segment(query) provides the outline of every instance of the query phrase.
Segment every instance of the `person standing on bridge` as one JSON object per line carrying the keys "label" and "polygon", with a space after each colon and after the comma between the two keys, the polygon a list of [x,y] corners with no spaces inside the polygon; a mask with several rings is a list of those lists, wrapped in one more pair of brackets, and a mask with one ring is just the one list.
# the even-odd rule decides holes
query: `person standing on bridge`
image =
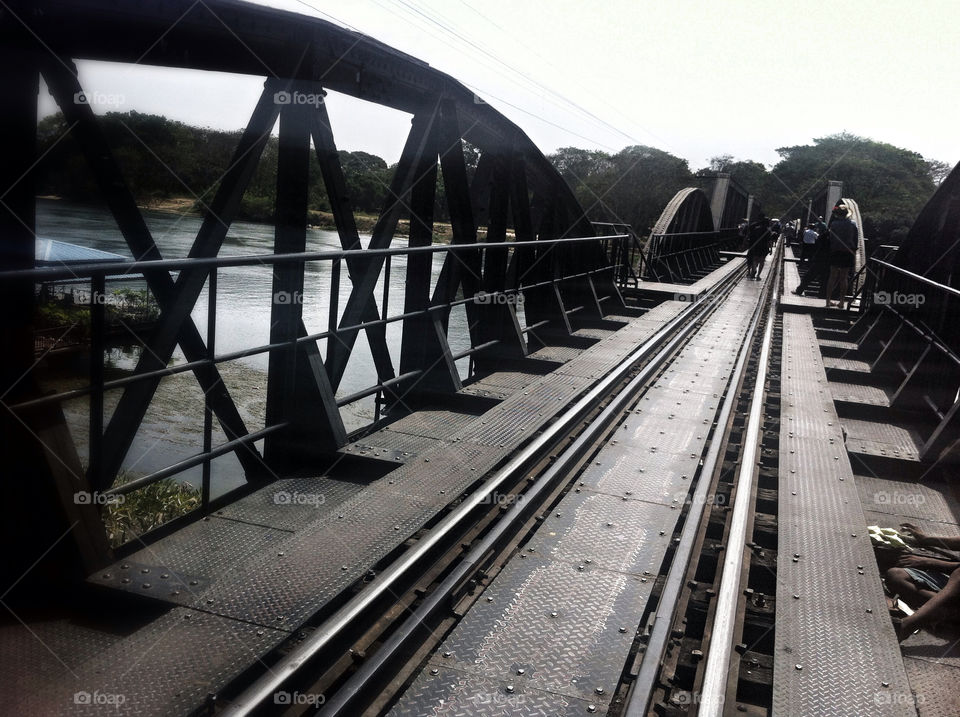
{"label": "person standing on bridge", "polygon": [[[830,243],[830,274],[827,285],[826,294],[826,307],[834,306],[842,307],[846,294],[850,271],[854,266],[859,237],[857,225],[852,221],[847,205],[839,204],[835,207],[831,223],[828,228]],[[832,300],[834,293],[839,287],[839,301],[834,304]]]}
{"label": "person standing on bridge", "polygon": [[803,233],[802,238],[801,254],[800,259],[802,263],[808,263],[813,257],[816,244],[819,236],[813,223],[810,223]]}
{"label": "person standing on bridge", "polygon": [[748,267],[748,278],[759,280],[766,255],[769,251],[770,235],[769,223],[766,217],[761,212],[756,221],[750,224],[748,231],[748,247],[747,251]]}

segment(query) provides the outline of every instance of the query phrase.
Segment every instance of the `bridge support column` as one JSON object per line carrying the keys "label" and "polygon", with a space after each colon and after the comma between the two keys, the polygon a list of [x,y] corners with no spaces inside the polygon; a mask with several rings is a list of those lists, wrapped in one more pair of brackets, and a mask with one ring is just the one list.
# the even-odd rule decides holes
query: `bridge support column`
{"label": "bridge support column", "polygon": [[724,210],[727,203],[727,197],[730,187],[731,178],[729,173],[721,172],[716,175],[711,195],[710,206],[712,216],[715,230],[719,230],[722,226]]}
{"label": "bridge support column", "polygon": [[[316,459],[335,450],[346,442],[345,430],[315,342],[310,342],[271,352],[269,359],[266,419],[268,426],[284,422],[289,424],[285,430],[266,437],[264,447],[264,459],[274,471],[289,471],[309,466]],[[291,104],[284,106],[280,114],[275,243],[275,254],[305,252],[310,149],[310,106]],[[274,265],[270,343],[291,342],[307,334],[302,319],[304,279],[304,263]]]}
{"label": "bridge support column", "polygon": [[[77,496],[92,494],[61,410],[47,406],[15,413],[7,406],[38,395],[40,389],[33,375],[36,364],[33,335],[34,291],[33,282],[0,283],[0,303],[5,311],[0,330],[3,347],[0,372],[0,433],[4,438],[2,443],[4,510],[0,518],[0,541],[7,547],[0,573],[0,592],[8,605],[31,601],[34,591],[58,590],[63,583],[81,578],[104,563],[110,557],[96,503]],[[0,115],[0,131],[7,148],[0,166],[0,270],[30,270],[35,264],[35,182],[37,101],[40,71],[39,58],[29,38],[23,37],[21,46],[0,47],[0,84],[3,88],[5,108]]]}

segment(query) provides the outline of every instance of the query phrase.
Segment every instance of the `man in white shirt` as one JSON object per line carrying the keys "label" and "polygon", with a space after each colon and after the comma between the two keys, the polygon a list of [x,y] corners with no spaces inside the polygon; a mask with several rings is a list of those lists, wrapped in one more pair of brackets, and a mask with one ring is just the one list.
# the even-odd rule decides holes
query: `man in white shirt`
{"label": "man in white shirt", "polygon": [[806,262],[810,260],[814,254],[814,250],[818,237],[818,233],[815,229],[812,223],[804,230],[802,238],[801,257],[801,262]]}

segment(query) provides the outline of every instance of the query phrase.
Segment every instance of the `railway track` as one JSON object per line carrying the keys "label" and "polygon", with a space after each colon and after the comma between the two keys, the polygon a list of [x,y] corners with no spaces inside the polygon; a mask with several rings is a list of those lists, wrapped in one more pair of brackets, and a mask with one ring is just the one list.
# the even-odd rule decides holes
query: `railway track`
{"label": "railway track", "polygon": [[[558,418],[409,541],[393,560],[371,573],[337,611],[319,623],[304,627],[275,663],[250,669],[204,709],[232,715],[318,713],[325,715],[410,713],[408,695],[419,680],[440,675],[432,660],[443,659],[442,645],[478,604],[494,600],[487,594],[508,565],[536,555],[532,539],[568,496],[578,497],[583,472],[605,447],[617,441],[661,380],[669,379],[680,355],[711,327],[738,287],[757,286],[736,272],[709,294],[689,305]],[[737,684],[757,685],[751,694],[760,708],[770,690],[752,670],[731,669],[762,663],[761,656],[733,651],[769,612],[771,590],[745,589],[753,558],[770,561],[775,544],[766,548],[745,547],[758,516],[768,523],[770,496],[762,465],[769,452],[764,408],[768,398],[765,372],[775,323],[774,290],[780,276],[767,276],[759,287],[759,300],[734,344],[729,375],[696,461],[699,469],[684,484],[687,496],[671,508],[676,519],[664,540],[670,542],[658,567],[640,580],[652,588],[644,610],[633,616],[634,628],[620,627],[619,632],[633,635],[612,689],[598,689],[596,701],[583,704],[588,711],[607,710],[610,714],[685,713],[694,702],[704,711],[744,692]],[[518,687],[507,683],[496,690],[506,713]]]}

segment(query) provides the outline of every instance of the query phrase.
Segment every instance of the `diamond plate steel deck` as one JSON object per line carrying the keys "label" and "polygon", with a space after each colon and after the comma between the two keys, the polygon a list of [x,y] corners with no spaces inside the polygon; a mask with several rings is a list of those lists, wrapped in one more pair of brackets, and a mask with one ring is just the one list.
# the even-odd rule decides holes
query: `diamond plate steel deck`
{"label": "diamond plate steel deck", "polygon": [[[922,630],[908,637],[902,644],[902,650],[905,658],[911,658],[937,664],[947,665],[956,668],[960,668],[960,633],[956,628],[943,625],[937,635],[926,630]],[[960,670],[955,676],[960,679]]]}
{"label": "diamond plate steel deck", "polygon": [[580,355],[583,349],[573,347],[561,346],[546,346],[528,355],[529,358],[552,361],[560,363],[564,363]]}
{"label": "diamond plate steel deck", "polygon": [[625,495],[621,498],[600,493],[582,492],[570,496],[546,519],[542,527],[526,545],[528,551],[554,561],[576,566],[580,570],[585,571],[596,568],[643,576],[656,575],[671,537],[673,526],[677,518],[677,511],[668,506],[636,501]]}
{"label": "diamond plate steel deck", "polygon": [[214,515],[232,520],[272,527],[288,531],[295,531],[327,515],[348,499],[363,489],[363,485],[321,477],[317,478],[303,477],[277,481],[217,511]]}
{"label": "diamond plate steel deck", "polygon": [[828,356],[823,358],[823,362],[828,376],[831,374],[832,370],[838,370],[853,371],[865,373],[870,373],[870,366],[869,362],[859,359],[832,357]]}
{"label": "diamond plate steel deck", "polygon": [[888,407],[890,403],[890,397],[885,388],[866,385],[838,382],[830,382],[830,389],[834,400],[871,405]]}
{"label": "diamond plate steel deck", "polygon": [[[796,559],[778,561],[773,697],[773,715],[913,715],[912,707],[896,704],[878,704],[874,698],[885,682],[892,692],[910,692],[898,645],[886,609],[880,578],[865,528],[866,524],[850,465],[843,448],[840,424],[832,407],[824,414],[822,390],[826,380],[809,315],[783,314],[783,361],[781,391],[790,395],[794,416],[808,414],[822,422],[815,431],[800,431],[808,424],[794,420],[795,441],[781,441],[778,554]],[[833,446],[822,439],[824,435],[834,438]]]}
{"label": "diamond plate steel deck", "polygon": [[427,715],[454,717],[504,717],[520,715],[527,717],[570,717],[591,714],[605,715],[607,710],[600,702],[580,700],[535,689],[518,677],[498,681],[441,665],[421,673],[389,713],[390,717],[423,717]]}
{"label": "diamond plate steel deck", "polygon": [[888,693],[884,690],[881,700],[901,701],[910,705],[916,704],[918,717],[941,717],[960,714],[960,694],[957,690],[957,685],[960,678],[960,670],[953,667],[942,665],[931,665],[923,661],[907,658],[904,662],[912,690],[912,693]]}
{"label": "diamond plate steel deck", "polygon": [[121,635],[87,626],[68,619],[32,619],[27,615],[17,616],[30,626],[19,623],[0,625],[0,671],[3,675],[0,685],[0,709],[6,714],[44,714],[52,704],[45,695],[51,685],[69,682],[82,664],[108,650],[121,639]]}
{"label": "diamond plate steel deck", "polygon": [[533,373],[514,371],[503,371],[489,374],[481,378],[470,384],[471,387],[482,386],[488,389],[497,388],[506,389],[510,391],[520,390],[528,386],[541,377],[540,375]]}
{"label": "diamond plate steel deck", "polygon": [[476,419],[476,415],[445,410],[433,409],[425,409],[404,417],[385,427],[383,431],[412,434],[419,436],[443,440],[449,438]]}
{"label": "diamond plate steel deck", "polygon": [[581,328],[572,332],[573,336],[585,338],[603,339],[613,334],[614,330],[612,329],[596,328]]}
{"label": "diamond plate steel deck", "polygon": [[461,444],[408,463],[368,486],[341,504],[328,520],[317,520],[276,545],[274,549],[261,552],[214,583],[193,603],[197,609],[266,626],[298,626],[405,541],[502,457],[502,451],[485,446]]}
{"label": "diamond plate steel deck", "polygon": [[539,379],[525,389],[516,393],[482,417],[475,420],[453,436],[453,440],[492,446],[505,447],[529,437],[538,428],[557,414],[565,410],[570,402],[590,385],[590,379],[555,373]]}
{"label": "diamond plate steel deck", "polygon": [[366,456],[401,462],[407,462],[421,453],[442,446],[443,442],[436,438],[395,431],[385,431],[381,430],[367,435],[353,443],[340,448],[340,452],[352,455]]}
{"label": "diamond plate steel deck", "polygon": [[249,556],[283,542],[290,532],[264,526],[215,517],[209,517],[196,522],[138,551],[89,577],[90,583],[173,603],[189,605],[218,577]]}
{"label": "diamond plate steel deck", "polygon": [[907,460],[918,461],[924,441],[917,431],[904,427],[891,424],[845,418],[842,422],[847,432],[847,445],[850,450],[867,454],[891,456]]}
{"label": "diamond plate steel deck", "polygon": [[819,339],[819,343],[822,349],[836,349],[841,351],[852,352],[859,350],[859,346],[856,342],[828,339]]}
{"label": "diamond plate steel deck", "polygon": [[[167,715],[191,713],[205,701],[208,694],[215,693],[256,659],[287,637],[286,632],[252,626],[183,608],[174,608],[166,614],[122,641],[75,672],[76,677],[51,688],[47,704],[56,706],[55,713],[70,715],[100,715],[107,714]],[[96,695],[123,696],[124,702],[119,709],[96,702]]]}
{"label": "diamond plate steel deck", "polygon": [[[549,694],[552,698],[535,706],[510,703],[494,714],[564,714],[572,699],[595,700],[602,711],[617,685],[638,624],[674,530],[719,403],[716,396],[659,388],[674,376],[661,377],[579,477],[579,483],[543,522],[521,553],[508,564],[430,660],[428,667],[402,697],[393,714],[474,714],[480,682],[491,686],[483,695]],[[723,341],[735,342],[749,315],[735,299],[725,310],[728,326],[723,333]],[[703,356],[691,351],[675,364],[674,374],[703,368]],[[446,670],[463,678],[437,679]],[[733,362],[724,362],[728,376]]]}
{"label": "diamond plate steel deck", "polygon": [[960,506],[955,498],[951,495],[947,486],[934,483],[919,483],[888,480],[858,475],[855,480],[859,490],[862,504],[872,511],[910,518],[920,518],[941,523],[956,523],[960,517]]}
{"label": "diamond plate steel deck", "polygon": [[494,682],[508,680],[553,694],[590,701],[602,695],[604,703],[615,690],[647,599],[653,586],[653,580],[587,567],[581,572],[576,564],[529,558],[511,561],[444,642],[430,662],[433,667],[450,666],[468,674],[481,675]]}

